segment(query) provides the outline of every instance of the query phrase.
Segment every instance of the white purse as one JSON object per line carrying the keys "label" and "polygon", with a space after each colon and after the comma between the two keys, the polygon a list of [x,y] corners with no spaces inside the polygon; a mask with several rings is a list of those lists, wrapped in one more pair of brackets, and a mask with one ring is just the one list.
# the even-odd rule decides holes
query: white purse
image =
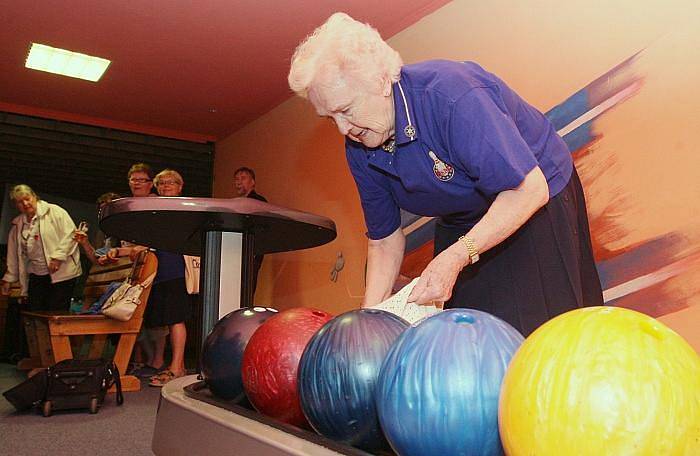
{"label": "white purse", "polygon": [[155,277],[156,271],[142,282],[133,284],[131,280],[133,273],[116,289],[103,305],[101,309],[101,313],[111,318],[121,321],[127,321],[131,319],[136,309],[141,303],[140,296],[144,289],[150,286]]}

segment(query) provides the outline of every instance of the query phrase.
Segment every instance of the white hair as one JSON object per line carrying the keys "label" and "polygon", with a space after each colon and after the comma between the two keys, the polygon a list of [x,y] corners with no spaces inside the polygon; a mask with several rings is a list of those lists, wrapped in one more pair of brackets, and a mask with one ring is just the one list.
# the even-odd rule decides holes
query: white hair
{"label": "white hair", "polygon": [[19,199],[23,198],[28,195],[32,196],[39,200],[39,198],[36,194],[32,188],[24,184],[14,185],[9,194],[10,199],[14,201],[18,201]]}
{"label": "white hair", "polygon": [[291,90],[301,97],[306,98],[310,87],[321,70],[336,71],[338,75],[353,73],[362,80],[379,80],[386,77],[393,83],[399,80],[402,63],[400,55],[383,40],[377,30],[369,25],[357,21],[344,13],[334,13],[298,46],[292,58],[288,81]]}

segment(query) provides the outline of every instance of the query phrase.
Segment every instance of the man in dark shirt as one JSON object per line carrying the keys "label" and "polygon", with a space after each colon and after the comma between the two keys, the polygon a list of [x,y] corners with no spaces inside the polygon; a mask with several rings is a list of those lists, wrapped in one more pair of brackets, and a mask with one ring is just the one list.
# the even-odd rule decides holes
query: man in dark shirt
{"label": "man in dark shirt", "polygon": [[[234,174],[234,185],[238,197],[246,197],[256,199],[260,201],[267,202],[267,198],[255,192],[255,173],[253,169],[246,167],[239,167]],[[255,255],[254,260],[253,289],[253,293],[255,293],[257,282],[258,273],[261,267],[264,255]]]}
{"label": "man in dark shirt", "polygon": [[255,172],[251,168],[245,167],[241,167],[234,172],[234,184],[238,197],[247,197],[256,199],[267,203],[267,198],[255,192]]}

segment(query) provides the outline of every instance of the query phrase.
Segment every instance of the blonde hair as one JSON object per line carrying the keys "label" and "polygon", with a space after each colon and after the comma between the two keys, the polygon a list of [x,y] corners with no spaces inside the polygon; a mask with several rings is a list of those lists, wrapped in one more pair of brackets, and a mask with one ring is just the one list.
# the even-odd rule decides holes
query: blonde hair
{"label": "blonde hair", "polygon": [[9,196],[12,201],[16,201],[20,198],[26,195],[32,195],[38,200],[40,199],[36,194],[32,188],[27,185],[23,184],[19,184],[14,186],[10,191]]}
{"label": "blonde hair", "polygon": [[377,30],[369,25],[357,21],[345,13],[334,13],[297,47],[292,58],[288,81],[291,90],[303,98],[307,98],[309,89],[320,70],[333,70],[341,74],[354,73],[362,80],[380,79],[386,77],[393,83],[399,80],[402,63],[400,55],[383,40]]}
{"label": "blonde hair", "polygon": [[158,187],[160,180],[168,176],[173,176],[177,180],[180,185],[184,185],[184,181],[180,173],[175,170],[171,169],[164,169],[157,174],[154,179],[154,185]]}

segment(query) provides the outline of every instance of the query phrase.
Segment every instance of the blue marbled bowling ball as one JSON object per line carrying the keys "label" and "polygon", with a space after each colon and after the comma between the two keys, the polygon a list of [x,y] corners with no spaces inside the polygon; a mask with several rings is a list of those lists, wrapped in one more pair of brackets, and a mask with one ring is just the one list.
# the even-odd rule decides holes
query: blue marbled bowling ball
{"label": "blue marbled bowling ball", "polygon": [[386,357],[381,369],[377,384],[377,408],[382,428],[393,449],[400,455],[503,455],[498,426],[498,403],[501,384],[510,360],[523,341],[523,337],[509,324],[487,313],[470,309],[451,309],[436,314],[407,329],[397,340]]}
{"label": "blue marbled bowling ball", "polygon": [[406,321],[385,311],[370,309],[358,309],[340,315],[325,324],[310,340],[301,358],[298,374],[298,389],[303,412],[312,427],[319,433],[334,440],[370,451],[388,447],[379,426],[375,402],[375,386],[381,365],[391,345],[409,325]]}

